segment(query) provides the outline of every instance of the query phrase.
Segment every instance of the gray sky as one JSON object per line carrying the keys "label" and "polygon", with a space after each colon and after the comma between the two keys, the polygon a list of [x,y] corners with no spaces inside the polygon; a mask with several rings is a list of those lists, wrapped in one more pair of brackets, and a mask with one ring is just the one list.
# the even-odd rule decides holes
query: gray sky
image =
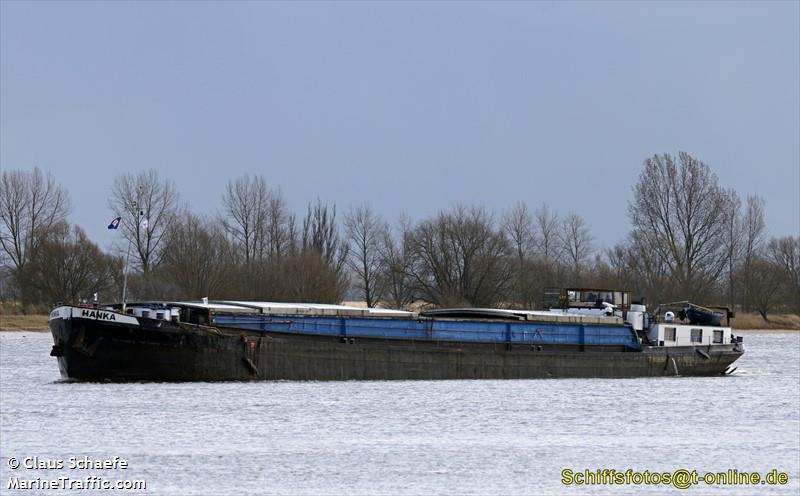
{"label": "gray sky", "polygon": [[238,3],[144,2],[135,3],[3,2],[0,7],[0,166],[4,169],[39,167],[52,173],[69,189],[75,206],[70,220],[81,225],[103,248],[109,245],[107,198],[116,173],[154,168],[175,181],[184,200],[198,213],[216,213],[225,182],[244,173],[258,173],[284,192],[292,209],[300,213],[315,198],[336,203],[340,210],[365,201],[391,222],[404,213],[416,220],[458,203],[485,205],[499,213],[521,199],[533,207],[545,202],[563,214],[573,210],[588,219],[599,246],[610,246],[628,233],[627,203],[644,159],[656,153],[687,151],[710,164],[726,187],[765,198],[768,229],[772,235],[799,234],[800,214],[800,2],[483,3]]}

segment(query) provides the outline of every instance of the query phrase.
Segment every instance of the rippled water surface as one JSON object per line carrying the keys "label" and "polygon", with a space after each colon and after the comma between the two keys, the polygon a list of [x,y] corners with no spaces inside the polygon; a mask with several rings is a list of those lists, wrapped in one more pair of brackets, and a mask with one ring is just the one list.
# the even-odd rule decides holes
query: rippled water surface
{"label": "rippled water surface", "polygon": [[[642,488],[619,486],[565,487],[561,481],[561,469],[628,469],[664,472],[684,468],[702,473],[732,470],[767,472],[774,469],[788,474],[790,484],[776,487],[695,486],[689,494],[800,494],[800,333],[746,333],[746,354],[737,363],[738,371],[730,377],[688,378],[481,381],[194,383],[89,384],[60,382],[56,361],[48,355],[52,342],[48,333],[0,333],[0,445],[2,457],[0,494],[8,494],[9,477],[22,479],[102,476],[110,480],[139,479],[146,481],[147,491],[127,491],[119,494],[570,494],[639,493]],[[125,471],[9,469],[9,460],[37,456],[48,461],[87,456],[94,458],[122,457],[130,464]],[[650,486],[649,493],[681,494],[676,488]],[[23,494],[57,494],[53,491],[19,491]]]}

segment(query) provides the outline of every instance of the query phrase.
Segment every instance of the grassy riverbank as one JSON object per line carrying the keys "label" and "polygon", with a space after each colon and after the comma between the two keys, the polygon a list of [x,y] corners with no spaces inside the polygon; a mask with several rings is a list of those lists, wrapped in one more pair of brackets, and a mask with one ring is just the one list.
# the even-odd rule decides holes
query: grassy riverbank
{"label": "grassy riverbank", "polygon": [[44,314],[24,315],[12,315],[2,314],[0,317],[0,331],[48,331],[48,315]]}
{"label": "grassy riverbank", "polygon": [[767,322],[759,314],[747,313],[737,313],[737,316],[732,321],[732,328],[739,330],[800,330],[800,316],[793,314],[770,315]]}
{"label": "grassy riverbank", "polygon": [[48,326],[49,308],[42,305],[34,305],[24,306],[18,303],[10,302],[0,302],[0,331],[44,331],[48,330]]}

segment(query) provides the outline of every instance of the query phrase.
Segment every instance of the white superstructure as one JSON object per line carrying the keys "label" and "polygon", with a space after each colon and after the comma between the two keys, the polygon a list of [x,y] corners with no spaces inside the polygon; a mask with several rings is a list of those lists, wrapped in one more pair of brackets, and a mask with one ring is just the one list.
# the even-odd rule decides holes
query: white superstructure
{"label": "white superstructure", "polygon": [[648,337],[650,341],[659,346],[694,346],[727,344],[731,343],[732,331],[730,327],[714,326],[706,326],[687,324],[672,322],[665,322],[661,323],[655,323],[651,325],[648,331]]}

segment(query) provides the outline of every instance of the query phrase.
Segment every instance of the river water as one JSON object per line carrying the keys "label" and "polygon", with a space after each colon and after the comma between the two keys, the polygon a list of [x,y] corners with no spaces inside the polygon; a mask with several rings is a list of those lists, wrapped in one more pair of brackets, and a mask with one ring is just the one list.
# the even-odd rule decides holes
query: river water
{"label": "river water", "polygon": [[[95,384],[61,382],[55,359],[48,356],[52,341],[48,333],[0,332],[0,494],[61,494],[53,490],[9,490],[9,483],[63,478],[89,485],[93,476],[109,482],[143,480],[147,489],[123,491],[74,490],[67,494],[157,494],[161,495],[278,494],[622,494],[796,494],[800,493],[800,333],[745,333],[746,352],[733,376],[701,378],[469,381],[200,383],[184,384],[147,383]],[[707,485],[702,482],[686,491],[663,485],[562,485],[562,469],[670,472],[680,469],[697,470],[700,478],[707,472],[757,472],[764,476],[774,469],[787,475],[788,484],[751,486]],[[124,459],[128,468],[72,468],[71,459]]]}

